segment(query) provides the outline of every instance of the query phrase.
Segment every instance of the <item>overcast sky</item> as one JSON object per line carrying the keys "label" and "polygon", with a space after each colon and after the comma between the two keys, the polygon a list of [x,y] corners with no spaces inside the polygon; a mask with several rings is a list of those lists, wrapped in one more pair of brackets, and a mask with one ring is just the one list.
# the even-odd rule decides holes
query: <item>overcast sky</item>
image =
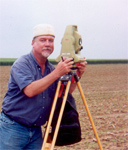
{"label": "overcast sky", "polygon": [[63,36],[65,29],[67,25],[78,25],[78,32],[82,35],[83,45],[84,49],[80,53],[88,59],[124,59],[128,58],[128,0],[0,0],[0,58],[2,57],[17,58],[21,56],[30,52],[32,48],[31,44],[33,28],[36,25],[42,23],[46,23],[50,24],[54,26],[56,35],[55,42],[55,49],[53,53],[49,58],[56,58],[60,54],[61,46],[61,40]]}

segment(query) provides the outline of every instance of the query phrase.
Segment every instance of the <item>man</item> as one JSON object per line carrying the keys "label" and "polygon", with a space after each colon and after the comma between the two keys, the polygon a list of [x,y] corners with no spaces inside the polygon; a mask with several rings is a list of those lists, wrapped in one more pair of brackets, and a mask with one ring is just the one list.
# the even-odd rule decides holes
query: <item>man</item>
{"label": "man", "polygon": [[[43,139],[42,138],[41,126],[45,124],[48,119],[54,96],[56,90],[57,84],[58,79],[63,75],[70,72],[73,64],[73,58],[65,59],[59,62],[56,68],[47,60],[48,56],[53,52],[54,48],[54,41],[55,35],[53,27],[50,25],[44,24],[40,24],[34,27],[32,46],[32,51],[28,54],[23,56],[17,60],[15,62],[12,66],[11,69],[10,77],[8,85],[8,90],[3,100],[2,110],[0,118],[0,150],[31,149],[36,150],[41,149]],[[85,70],[86,64],[85,62],[78,66],[78,71],[81,77]],[[73,82],[68,93],[72,93],[75,88],[76,84]]]}

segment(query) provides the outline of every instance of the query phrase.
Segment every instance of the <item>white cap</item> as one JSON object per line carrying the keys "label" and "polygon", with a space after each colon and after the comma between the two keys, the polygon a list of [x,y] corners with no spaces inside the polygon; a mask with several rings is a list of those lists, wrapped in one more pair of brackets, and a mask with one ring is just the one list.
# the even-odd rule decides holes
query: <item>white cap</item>
{"label": "white cap", "polygon": [[50,35],[55,37],[54,29],[53,26],[52,26],[48,24],[39,24],[33,28],[33,38],[38,36],[45,35]]}

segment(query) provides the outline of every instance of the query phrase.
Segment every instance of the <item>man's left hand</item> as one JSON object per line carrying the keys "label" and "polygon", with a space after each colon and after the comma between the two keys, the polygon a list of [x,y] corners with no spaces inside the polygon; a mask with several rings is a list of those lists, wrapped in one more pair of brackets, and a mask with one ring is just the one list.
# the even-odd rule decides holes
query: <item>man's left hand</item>
{"label": "man's left hand", "polygon": [[86,69],[87,62],[85,61],[86,62],[81,62],[76,64],[77,68],[78,68],[77,71],[78,76],[81,77],[85,71]]}

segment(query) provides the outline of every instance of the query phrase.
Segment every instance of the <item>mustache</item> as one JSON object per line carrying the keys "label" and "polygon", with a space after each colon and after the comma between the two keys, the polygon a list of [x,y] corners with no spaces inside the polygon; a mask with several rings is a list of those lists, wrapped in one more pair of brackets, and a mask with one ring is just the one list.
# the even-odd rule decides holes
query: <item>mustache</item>
{"label": "mustache", "polygon": [[42,48],[42,50],[52,50],[52,48],[50,47],[46,47]]}

